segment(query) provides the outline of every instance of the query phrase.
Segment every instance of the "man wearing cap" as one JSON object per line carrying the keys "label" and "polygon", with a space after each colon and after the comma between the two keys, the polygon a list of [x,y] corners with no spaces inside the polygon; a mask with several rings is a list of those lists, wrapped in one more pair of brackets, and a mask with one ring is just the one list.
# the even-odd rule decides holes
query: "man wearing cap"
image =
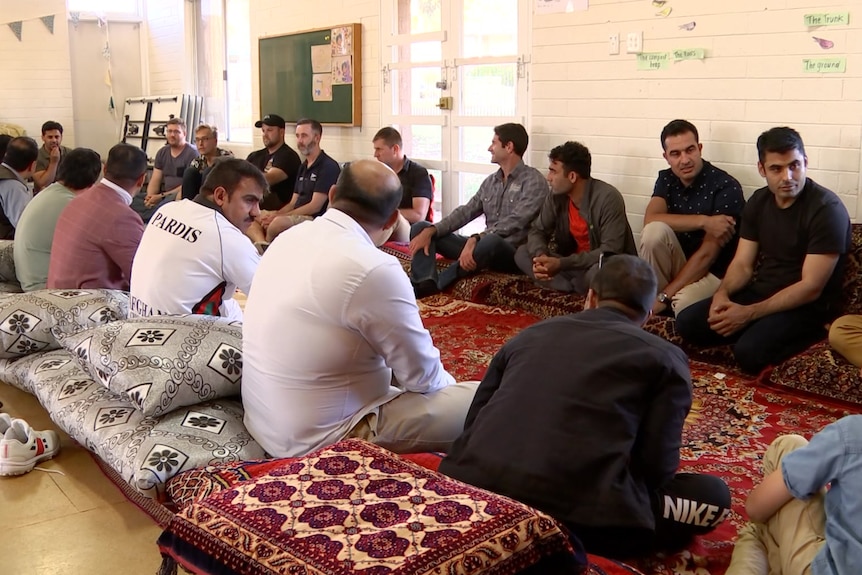
{"label": "man wearing cap", "polygon": [[277,210],[292,200],[296,178],[301,162],[298,154],[284,142],[285,128],[285,121],[281,116],[274,114],[268,114],[255,123],[255,127],[261,128],[261,132],[264,148],[253,152],[247,157],[248,161],[263,171],[270,190],[264,197],[260,206],[262,210]]}

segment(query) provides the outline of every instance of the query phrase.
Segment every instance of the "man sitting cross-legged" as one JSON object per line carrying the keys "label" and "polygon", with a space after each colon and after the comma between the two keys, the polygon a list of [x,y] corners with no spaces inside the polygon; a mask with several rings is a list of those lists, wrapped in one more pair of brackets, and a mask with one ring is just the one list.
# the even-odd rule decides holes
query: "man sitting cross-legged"
{"label": "man sitting cross-legged", "polygon": [[653,308],[654,313],[661,313],[669,308],[676,315],[690,305],[715,292],[736,249],[739,217],[745,202],[741,186],[736,179],[702,158],[702,148],[696,126],[685,120],[674,120],[666,125],[661,132],[663,156],[671,168],[659,172],[652,197],[646,208],[640,240],[640,255],[652,265],[658,280],[658,293]]}
{"label": "man sitting cross-legged", "polygon": [[[467,204],[459,207],[435,225],[424,221],[412,225],[409,249],[412,255],[411,278],[417,297],[433,294],[446,288],[460,278],[487,268],[507,273],[521,273],[514,261],[515,251],[526,239],[530,224],[535,218],[548,192],[547,182],[539,171],[524,164],[523,159],[529,140],[526,130],[521,124],[507,123],[495,127],[492,142],[488,149],[491,154],[491,161],[501,167],[484,180],[479,189]],[[466,237],[453,232],[482,215],[485,217],[486,228],[483,232]],[[456,261],[438,276],[436,265],[436,252]]]}
{"label": "man sitting cross-legged", "polygon": [[85,148],[77,148],[67,152],[64,157],[64,161],[57,170],[57,181],[47,186],[27,204],[19,220],[13,250],[16,275],[24,291],[46,289],[52,244],[58,219],[63,210],[75,196],[88,189],[98,181],[102,170],[101,158],[95,151]]}
{"label": "man sitting cross-legged", "polygon": [[107,288],[128,291],[133,259],[143,233],[144,225],[140,217],[130,206],[134,196],[140,191],[147,167],[147,157],[142,149],[126,144],[116,144],[109,152],[104,170],[104,178],[96,185],[73,198],[58,218],[52,243],[47,285],[49,289]]}
{"label": "man sitting cross-legged", "polygon": [[331,207],[323,216],[279,236],[265,252],[249,293],[243,326],[244,358],[242,392],[246,428],[268,453],[277,457],[296,457],[348,437],[361,437],[398,453],[447,450],[463,428],[464,418],[477,384],[457,383],[442,365],[439,354],[421,320],[411,286],[398,261],[374,246],[398,217],[397,208],[402,198],[399,179],[391,169],[375,160],[360,160],[345,167],[330,195]]}
{"label": "man sitting cross-legged", "polygon": [[218,161],[211,170],[195,200],[184,200],[163,205],[154,215],[146,229],[134,259],[132,271],[130,315],[194,314],[215,315],[242,320],[242,311],[233,296],[237,288],[247,294],[260,260],[257,250],[243,233],[259,214],[259,204],[267,184],[261,171],[245,160],[231,158]]}
{"label": "man sitting cross-legged", "polygon": [[404,154],[402,135],[393,127],[384,127],[377,132],[373,139],[374,157],[394,170],[398,175],[403,191],[402,201],[399,205],[400,216],[387,241],[403,242],[409,241],[411,225],[421,221],[432,221],[433,188],[431,179],[427,170],[415,161],[411,160]]}
{"label": "man sitting cross-legged", "polygon": [[586,312],[549,319],[527,328],[504,345],[491,362],[472,403],[462,433],[439,466],[439,471],[460,480],[516,499],[551,514],[570,528],[590,552],[618,558],[684,546],[694,534],[706,533],[718,526],[730,509],[730,496],[727,486],[716,476],[678,473],[683,424],[691,406],[692,394],[687,357],[678,347],[640,328],[649,317],[657,283],[649,263],[630,255],[618,255],[608,259],[593,278],[587,297]]}
{"label": "man sitting cross-legged", "polygon": [[836,314],[841,297],[841,279],[850,242],[850,222],[846,208],[838,197],[806,176],[807,162],[803,142],[797,131],[787,127],[777,127],[762,133],[757,141],[758,169],[768,186],[755,191],[743,210],[739,246],[726,274],[714,296],[700,301],[677,315],[677,327],[684,340],[699,345],[733,344],[734,357],[745,372],[757,373],[769,365],[775,365],[826,336],[825,326]]}
{"label": "man sitting cross-legged", "polygon": [[597,268],[602,255],[626,253],[637,256],[637,250],[627,217],[623,197],[616,188],[600,180],[591,178],[591,154],[583,144],[570,141],[551,150],[547,179],[553,192],[547,196],[538,216],[531,226],[526,245],[522,245],[516,253],[515,260],[521,270],[542,286],[565,292],[586,293],[591,275]]}

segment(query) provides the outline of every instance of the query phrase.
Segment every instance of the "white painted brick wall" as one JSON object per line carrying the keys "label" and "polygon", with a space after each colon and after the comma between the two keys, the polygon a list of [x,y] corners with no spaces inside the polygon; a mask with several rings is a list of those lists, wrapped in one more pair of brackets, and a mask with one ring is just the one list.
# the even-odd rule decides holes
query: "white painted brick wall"
{"label": "white painted brick wall", "polygon": [[[362,51],[361,55],[362,71],[362,126],[358,128],[334,127],[325,127],[321,146],[339,162],[351,161],[372,156],[371,136],[381,127],[380,78],[380,0],[319,0],[315,2],[289,2],[289,10],[281,0],[250,0],[250,20],[252,44],[252,84],[255,119],[268,112],[259,110],[260,98],[258,76],[258,38],[359,22],[362,27]],[[253,149],[262,147],[260,132],[255,130]],[[289,127],[286,139],[291,146],[296,147]],[[233,147],[237,153],[246,152],[245,148]]]}
{"label": "white painted brick wall", "polygon": [[[674,10],[668,18],[655,17],[656,8],[645,0],[591,0],[588,12],[533,16],[531,111],[533,143],[529,161],[543,168],[549,148],[571,138],[583,142],[593,151],[594,175],[617,186],[624,194],[632,227],[639,232],[657,171],[666,167],[658,138],[663,124],[680,116],[697,124],[704,146],[704,156],[738,177],[748,195],[764,183],[756,169],[755,139],[762,131],[776,125],[789,125],[799,130],[807,146],[810,176],[840,194],[854,220],[860,220],[859,208],[862,125],[862,10],[858,0],[828,1],[808,0],[694,0],[670,3]],[[668,71],[638,72],[634,55],[625,54],[625,34],[642,30],[644,52],[659,52],[682,48],[706,48],[707,60],[673,63]],[[847,73],[816,75],[802,73],[802,58],[847,57]],[[851,25],[810,30],[803,26],[804,13],[849,12]],[[608,56],[608,35],[619,33],[622,54]],[[832,50],[821,50],[811,36],[825,37],[836,43]],[[692,32],[680,30],[679,25],[693,20],[698,24]]]}
{"label": "white painted brick wall", "polygon": [[192,75],[192,53],[186,31],[186,2],[182,0],[147,0],[144,4],[148,38],[149,95],[173,95],[194,91],[194,79]]}
{"label": "white painted brick wall", "polygon": [[[64,127],[64,145],[74,146],[75,139],[72,104],[71,66],[69,56],[69,37],[65,0],[31,0],[27,2],[3,2],[0,11],[0,74],[4,80],[0,84],[0,121],[22,125],[41,146],[41,125],[48,120],[59,121]],[[18,40],[6,23],[22,20],[22,42]],[[39,18],[54,14],[54,35],[51,34]]]}

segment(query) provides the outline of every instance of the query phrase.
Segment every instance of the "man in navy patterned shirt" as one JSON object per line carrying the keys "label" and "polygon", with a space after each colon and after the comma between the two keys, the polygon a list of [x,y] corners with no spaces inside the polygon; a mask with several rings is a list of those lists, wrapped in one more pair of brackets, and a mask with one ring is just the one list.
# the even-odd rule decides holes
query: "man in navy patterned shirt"
{"label": "man in navy patterned shirt", "polygon": [[738,223],[745,201],[740,183],[727,173],[704,160],[697,128],[686,120],[674,120],[665,126],[661,134],[663,156],[671,167],[659,172],[652,197],[646,209],[639,247],[640,256],[652,265],[658,279],[658,295],[652,311],[657,314],[670,308],[675,315],[690,305],[714,294],[734,254],[738,240]]}

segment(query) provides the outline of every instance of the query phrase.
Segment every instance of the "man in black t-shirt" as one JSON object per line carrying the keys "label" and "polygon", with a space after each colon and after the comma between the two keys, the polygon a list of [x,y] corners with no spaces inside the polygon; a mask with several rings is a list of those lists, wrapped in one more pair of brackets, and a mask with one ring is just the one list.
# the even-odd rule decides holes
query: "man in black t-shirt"
{"label": "man in black t-shirt", "polygon": [[714,296],[692,305],[677,316],[677,327],[684,340],[701,345],[733,344],[734,357],[745,371],[756,374],[769,365],[775,365],[826,336],[825,324],[837,314],[844,264],[850,244],[850,222],[846,208],[835,194],[806,177],[807,161],[801,136],[792,128],[780,127],[762,133],[757,142],[759,172],[767,180],[767,186],[756,191],[749,200],[743,212],[738,248],[724,278]]}
{"label": "man in black t-shirt", "polygon": [[393,127],[384,127],[377,132],[373,139],[374,155],[377,160],[387,165],[398,175],[403,191],[402,200],[399,206],[400,218],[393,228],[389,240],[400,242],[409,242],[410,226],[419,221],[433,222],[433,189],[431,177],[423,166],[409,159],[404,155],[402,135]]}
{"label": "man in black t-shirt", "polygon": [[276,210],[291,201],[293,194],[296,177],[301,162],[297,153],[285,143],[285,121],[282,117],[275,114],[268,114],[254,124],[261,129],[264,148],[253,152],[247,157],[248,161],[263,171],[270,190],[261,203],[261,209]]}

